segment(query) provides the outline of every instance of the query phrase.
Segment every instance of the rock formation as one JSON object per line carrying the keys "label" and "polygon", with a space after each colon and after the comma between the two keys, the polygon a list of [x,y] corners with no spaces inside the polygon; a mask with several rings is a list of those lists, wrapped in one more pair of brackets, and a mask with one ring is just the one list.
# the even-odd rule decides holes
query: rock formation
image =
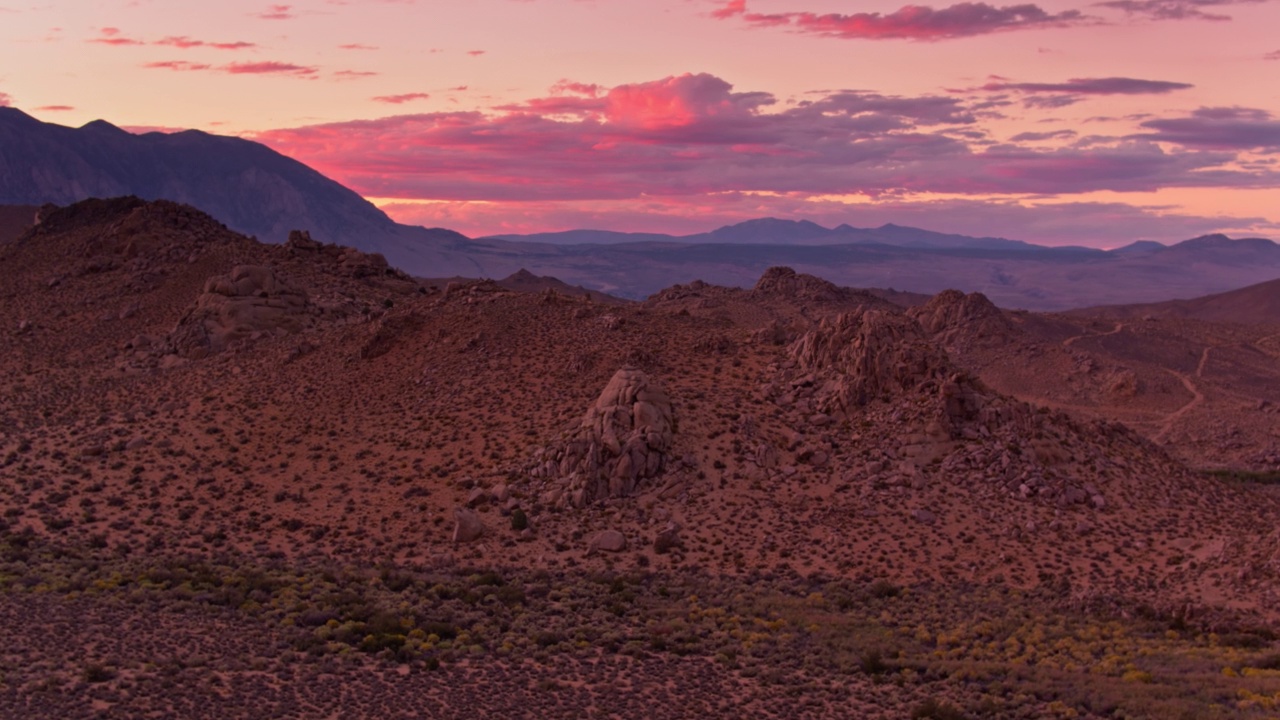
{"label": "rock formation", "polygon": [[752,292],[752,296],[758,298],[781,298],[812,301],[834,301],[846,298],[851,293],[828,281],[812,275],[800,273],[789,267],[770,267],[759,279]]}
{"label": "rock formation", "polygon": [[956,372],[946,355],[927,339],[916,322],[901,314],[882,310],[864,310],[839,315],[834,320],[824,320],[792,345],[790,351],[797,365],[813,375],[809,382],[818,384],[817,394],[824,412],[848,412],[881,397],[886,397],[929,384],[939,387]]}
{"label": "rock formation", "polygon": [[175,352],[185,358],[197,358],[223,351],[235,342],[261,334],[276,334],[297,332],[307,325],[310,318],[310,302],[305,291],[282,282],[268,266],[236,266],[230,274],[209,278],[195,306],[179,323],[170,338]]}
{"label": "rock formation", "polygon": [[625,368],[618,371],[567,438],[541,453],[530,473],[536,478],[545,478],[552,486],[544,496],[551,504],[581,506],[607,498],[626,497],[638,491],[645,481],[658,477],[665,469],[672,444],[675,425],[670,399],[644,372],[633,368]]}
{"label": "rock formation", "polygon": [[907,313],[920,324],[923,330],[945,347],[954,347],[964,344],[985,344],[993,342],[1006,342],[1018,332],[1002,311],[985,296],[977,292],[966,294],[957,290],[947,290],[936,295],[925,305],[909,309]]}

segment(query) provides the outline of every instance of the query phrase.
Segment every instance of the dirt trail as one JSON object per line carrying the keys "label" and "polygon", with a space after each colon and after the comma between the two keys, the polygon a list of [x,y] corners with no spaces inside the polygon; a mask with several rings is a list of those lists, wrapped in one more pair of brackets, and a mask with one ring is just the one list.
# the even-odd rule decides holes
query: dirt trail
{"label": "dirt trail", "polygon": [[1265,354],[1275,357],[1280,357],[1280,354],[1273,350],[1268,349],[1267,344],[1272,341],[1276,340],[1280,340],[1280,333],[1264,337],[1254,342],[1254,346]]}
{"label": "dirt trail", "polygon": [[[1193,396],[1192,400],[1166,417],[1160,431],[1151,439],[1158,444],[1163,443],[1177,421],[1185,416],[1204,401],[1204,396],[1189,375],[1171,370],[1167,371],[1177,376],[1184,386]],[[1197,370],[1198,377],[1208,356],[1209,348],[1207,348],[1202,355],[1200,366]]]}
{"label": "dirt trail", "polygon": [[1076,342],[1084,338],[1103,337],[1117,334],[1123,330],[1125,324],[1117,322],[1115,328],[1107,332],[1101,333],[1088,333],[1075,336],[1065,339],[1061,344],[1065,348],[1069,347]]}
{"label": "dirt trail", "polygon": [[1196,369],[1196,377],[1203,378],[1205,368],[1209,359],[1210,351],[1214,349],[1213,345],[1204,349]]}

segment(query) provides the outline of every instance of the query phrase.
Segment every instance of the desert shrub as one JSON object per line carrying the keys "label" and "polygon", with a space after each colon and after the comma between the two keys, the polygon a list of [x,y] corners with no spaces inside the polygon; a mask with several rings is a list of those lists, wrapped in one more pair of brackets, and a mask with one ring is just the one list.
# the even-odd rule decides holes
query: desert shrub
{"label": "desert shrub", "polygon": [[88,683],[100,683],[107,682],[115,678],[116,674],[115,670],[100,663],[91,663],[84,668],[83,675],[84,681]]}
{"label": "desert shrub", "polygon": [[914,720],[965,720],[967,717],[964,712],[951,703],[933,698],[929,698],[917,705],[911,712],[910,717]]}
{"label": "desert shrub", "polygon": [[511,526],[514,531],[523,531],[529,527],[529,522],[526,514],[521,508],[515,508],[511,514]]}
{"label": "desert shrub", "polygon": [[859,658],[859,667],[863,673],[872,676],[877,676],[885,674],[891,670],[890,664],[886,661],[883,651],[878,648],[872,648],[863,652]]}
{"label": "desert shrub", "polygon": [[868,590],[871,596],[879,599],[883,599],[895,597],[900,594],[900,589],[891,582],[885,579],[878,579],[872,583]]}

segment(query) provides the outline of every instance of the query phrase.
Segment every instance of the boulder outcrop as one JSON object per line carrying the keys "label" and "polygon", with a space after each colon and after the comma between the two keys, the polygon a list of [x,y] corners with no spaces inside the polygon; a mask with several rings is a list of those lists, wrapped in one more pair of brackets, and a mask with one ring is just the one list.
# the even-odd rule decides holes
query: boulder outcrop
{"label": "boulder outcrop", "polygon": [[984,295],[976,292],[967,294],[957,290],[946,290],[936,295],[922,306],[909,309],[908,314],[917,321],[925,332],[945,347],[959,347],[989,344],[995,342],[1006,342],[1017,334],[1017,330],[1001,310]]}
{"label": "boulder outcrop", "polygon": [[269,266],[237,266],[228,274],[209,278],[195,306],[180,322],[170,337],[175,352],[183,357],[197,358],[223,351],[238,341],[258,335],[295,333],[307,325],[311,317],[311,306],[306,292],[281,281]]}
{"label": "boulder outcrop", "polygon": [[625,367],[616,373],[580,421],[562,441],[542,452],[531,471],[532,477],[545,479],[552,487],[545,496],[554,504],[582,506],[607,498],[627,497],[634,494],[649,480],[660,476],[666,467],[674,438],[675,422],[670,398],[642,370]]}

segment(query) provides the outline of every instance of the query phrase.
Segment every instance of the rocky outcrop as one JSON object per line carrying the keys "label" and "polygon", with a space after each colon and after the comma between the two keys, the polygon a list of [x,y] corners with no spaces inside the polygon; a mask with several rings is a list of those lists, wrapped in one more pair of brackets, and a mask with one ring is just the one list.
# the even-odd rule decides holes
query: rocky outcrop
{"label": "rocky outcrop", "polygon": [[257,336],[285,334],[300,331],[311,320],[311,306],[305,291],[282,282],[269,266],[236,266],[229,274],[209,278],[194,308],[183,318],[170,336],[173,349],[180,356],[192,359],[224,351],[236,342]]}
{"label": "rocky outcrop", "polygon": [[760,278],[751,293],[754,298],[775,298],[823,302],[835,301],[845,299],[848,292],[828,281],[811,275],[800,273],[789,267],[770,267]]}
{"label": "rocky outcrop", "polygon": [[408,278],[401,272],[391,269],[385,257],[379,253],[366,253],[355,248],[334,244],[326,244],[313,240],[307,231],[293,230],[289,234],[285,247],[291,255],[302,257],[320,257],[336,263],[341,270],[356,278],[377,277],[390,274],[406,280]]}
{"label": "rocky outcrop", "polygon": [[529,474],[546,481],[549,487],[543,499],[550,504],[582,506],[608,498],[626,497],[634,494],[649,480],[659,477],[666,468],[674,437],[675,421],[670,399],[642,370],[626,367],[616,373],[580,421],[561,442],[539,453]]}
{"label": "rocky outcrop", "polygon": [[964,293],[957,290],[947,290],[936,295],[925,305],[909,309],[908,314],[917,321],[925,332],[945,347],[962,347],[1007,342],[1017,334],[1017,330],[1000,309],[981,293]]}
{"label": "rocky outcrop", "polygon": [[825,320],[791,345],[790,354],[798,366],[812,375],[808,381],[816,384],[823,412],[848,412],[881,397],[885,398],[926,385],[938,387],[957,372],[945,354],[927,339],[917,323],[902,314],[874,309],[841,314],[832,320]]}

